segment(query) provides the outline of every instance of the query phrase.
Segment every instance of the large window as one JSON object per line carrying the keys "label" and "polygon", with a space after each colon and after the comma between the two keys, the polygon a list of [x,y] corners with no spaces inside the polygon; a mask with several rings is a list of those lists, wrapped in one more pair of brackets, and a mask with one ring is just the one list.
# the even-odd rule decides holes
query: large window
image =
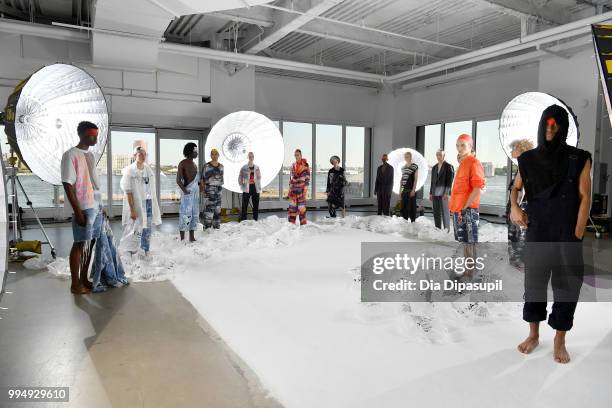
{"label": "large window", "polygon": [[462,121],[460,122],[450,122],[445,124],[444,133],[444,149],[446,153],[446,161],[451,164],[456,168],[458,167],[456,143],[458,136],[464,133],[472,135],[472,121]]}
{"label": "large window", "polygon": [[100,184],[99,188],[102,195],[103,205],[108,205],[108,158],[107,153],[108,149],[105,148],[104,152],[98,162],[97,167],[98,179]]}
{"label": "large window", "polygon": [[[302,153],[302,157],[306,159],[310,165],[312,171],[312,146],[313,126],[311,123],[291,122],[283,122],[284,156],[282,171],[283,198],[288,196],[288,189],[291,166],[295,162],[294,153],[296,149],[300,149]],[[308,190],[308,199],[312,198],[312,186]]]}
{"label": "large window", "polygon": [[[274,179],[266,186],[262,186],[262,191],[260,195],[260,200],[278,200],[279,198],[280,187],[281,175],[283,170],[281,169]],[[276,127],[280,129],[280,121],[273,121]],[[257,158],[254,159],[257,161]]]}
{"label": "large window", "polygon": [[[176,182],[178,166],[179,162],[185,158],[183,154],[184,146],[188,143],[194,143],[199,147],[199,141],[186,139],[170,139],[160,138],[159,143],[159,160],[160,166],[159,178],[160,188],[160,204],[175,203],[180,203],[181,192]],[[194,160],[197,166],[198,161]]]}
{"label": "large window", "polygon": [[344,163],[346,177],[349,184],[346,188],[345,193],[345,197],[354,197],[358,198],[365,197],[367,191],[365,187],[366,149],[366,128],[362,127],[346,126],[346,136],[345,153],[346,157]]}
{"label": "large window", "polygon": [[440,148],[442,126],[439,123],[434,125],[430,125],[424,126],[423,154],[428,164],[428,176],[425,184],[423,188],[423,198],[428,199],[430,191],[431,171],[432,167],[437,163],[436,153]]}
{"label": "large window", "polygon": [[485,173],[486,181],[486,190],[481,196],[481,204],[496,205],[506,205],[507,180],[508,170],[507,166],[508,162],[507,156],[503,150],[499,141],[499,120],[490,120],[477,122],[476,127],[476,155],[481,162]]}
{"label": "large window", "polygon": [[334,125],[316,124],[316,161],[313,172],[316,172],[316,199],[326,199],[326,195],[327,177],[328,171],[331,167],[330,158],[333,155],[340,157],[342,166],[342,126],[338,125]]}
{"label": "large window", "polygon": [[[31,172],[24,164],[18,162],[17,174],[19,180],[32,204],[36,208],[44,208],[53,207],[54,191],[54,186],[42,180]],[[10,156],[10,149],[5,132],[5,127],[0,124],[0,138],[2,145],[2,153],[5,166],[9,165],[7,161]],[[20,188],[17,185],[18,199],[19,206],[23,208],[27,208],[27,201]],[[12,194],[8,190],[6,194]]]}
{"label": "large window", "polygon": [[[463,133],[471,134],[475,140],[474,153],[483,165],[486,181],[486,187],[481,196],[480,204],[495,206],[505,206],[507,198],[507,186],[509,178],[508,169],[509,161],[504,152],[499,141],[499,120],[476,121],[474,130],[472,130],[473,121],[467,121],[453,122],[417,127],[417,144],[428,162],[430,169],[436,162],[435,152],[440,147],[440,132],[444,129],[443,147],[446,154],[446,160],[454,166],[456,171],[458,165],[457,161],[456,140],[459,135]],[[428,197],[431,172],[424,187],[424,198]]]}
{"label": "large window", "polygon": [[[155,147],[155,132],[152,130],[141,130],[135,131],[127,130],[111,130],[111,149],[112,153],[111,162],[112,192],[112,205],[122,205],[123,201],[123,192],[120,186],[121,174],[121,170],[133,162],[133,154],[136,144],[144,145],[148,152],[148,162],[155,171],[156,154]],[[103,166],[102,161],[98,164]]]}

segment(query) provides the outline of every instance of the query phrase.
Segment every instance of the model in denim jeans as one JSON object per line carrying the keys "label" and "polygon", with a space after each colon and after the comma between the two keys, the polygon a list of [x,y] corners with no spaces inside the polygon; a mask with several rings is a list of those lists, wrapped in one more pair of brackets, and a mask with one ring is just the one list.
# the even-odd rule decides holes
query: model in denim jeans
{"label": "model in denim jeans", "polygon": [[91,248],[93,237],[93,225],[96,218],[100,200],[99,185],[96,170],[94,154],[89,151],[89,147],[97,145],[98,127],[90,122],[80,122],[76,128],[80,143],[63,154],[61,164],[61,176],[66,198],[73,210],[73,229],[74,241],[70,254],[70,268],[72,280],[71,289],[72,294],[85,294],[91,291],[93,285],[89,281],[87,275],[91,258]]}

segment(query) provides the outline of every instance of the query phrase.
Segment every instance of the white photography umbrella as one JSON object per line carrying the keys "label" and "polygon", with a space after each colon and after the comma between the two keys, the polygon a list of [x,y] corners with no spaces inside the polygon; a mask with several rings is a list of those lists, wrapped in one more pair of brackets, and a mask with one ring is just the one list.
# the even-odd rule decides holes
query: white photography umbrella
{"label": "white photography umbrella", "polygon": [[395,150],[388,154],[388,162],[394,169],[394,181],[393,190],[396,194],[400,194],[400,183],[402,175],[401,169],[406,163],[404,158],[405,152],[410,152],[412,155],[412,162],[418,164],[418,176],[416,190],[417,191],[423,187],[426,181],[428,173],[428,163],[421,153],[411,148],[401,148]]}
{"label": "white photography umbrella", "polygon": [[[499,130],[499,136],[502,147],[508,157],[511,158],[511,144],[518,140],[526,139],[532,142],[533,146],[537,147],[537,135],[540,118],[544,110],[549,106],[555,104],[561,106],[568,112],[569,118],[569,126],[567,138],[567,144],[573,146],[577,145],[579,135],[577,122],[574,114],[562,101],[548,94],[539,92],[527,92],[517,96],[510,101],[503,111],[501,116]],[[518,160],[512,159],[516,165]]]}
{"label": "white photography umbrella", "polygon": [[205,160],[210,161],[210,151],[214,148],[218,150],[220,155],[219,160],[224,166],[224,188],[236,192],[241,192],[238,180],[240,170],[248,161],[248,153],[253,151],[255,158],[254,162],[260,167],[261,175],[261,188],[267,186],[277,175],[282,165],[284,154],[284,146],[281,133],[273,122],[265,116],[256,112],[248,111],[240,111],[228,115],[218,121],[211,130],[207,138],[205,146]]}
{"label": "white photography umbrella", "polygon": [[92,77],[84,71],[72,65],[55,64],[44,67],[32,75],[23,83],[19,85],[7,103],[7,115],[11,112],[10,122],[9,139],[11,146],[31,171],[43,180],[54,185],[61,185],[60,165],[62,154],[70,148],[78,144],[77,126],[80,121],[89,121],[99,126],[98,144],[90,149],[98,161],[103,153],[107,139],[108,127],[108,112],[105,100],[100,88]]}

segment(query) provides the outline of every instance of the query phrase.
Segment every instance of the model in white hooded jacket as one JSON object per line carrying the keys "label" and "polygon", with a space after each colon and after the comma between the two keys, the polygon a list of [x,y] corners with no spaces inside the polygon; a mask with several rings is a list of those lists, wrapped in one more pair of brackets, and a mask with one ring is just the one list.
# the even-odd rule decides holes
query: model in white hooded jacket
{"label": "model in white hooded jacket", "polygon": [[[147,223],[145,179],[148,178],[150,189],[150,196],[152,203],[152,226],[161,225],[161,215],[156,193],[155,175],[150,166],[145,162],[141,163],[142,169],[138,169],[138,162],[136,161],[122,169],[122,177],[120,182],[120,186],[124,193],[122,215],[122,223],[124,227],[124,239],[128,230],[125,226],[133,225],[133,233],[140,236]],[[122,249],[134,251],[137,249],[132,247],[138,244],[135,240],[130,244],[125,245],[122,238]],[[129,196],[130,192],[132,197],[132,202],[137,214],[137,218],[133,220],[129,200]]]}

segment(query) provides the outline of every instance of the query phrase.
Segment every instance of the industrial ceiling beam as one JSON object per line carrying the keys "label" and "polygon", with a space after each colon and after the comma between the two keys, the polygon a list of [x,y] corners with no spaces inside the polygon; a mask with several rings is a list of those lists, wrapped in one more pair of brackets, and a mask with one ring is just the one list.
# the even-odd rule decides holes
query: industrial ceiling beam
{"label": "industrial ceiling beam", "polygon": [[168,43],[160,43],[160,52],[198,57],[218,61],[224,61],[238,63],[247,65],[258,66],[323,75],[345,78],[368,82],[379,83],[384,81],[384,77],[379,75],[344,69],[318,65],[282,59],[270,58],[262,56],[238,53],[211,49],[207,48]]}
{"label": "industrial ceiling beam", "polygon": [[414,56],[417,55],[421,56],[424,55],[427,57],[434,59],[439,60],[440,58],[417,51],[404,48],[396,47],[384,43],[374,42],[347,37],[328,34],[308,30],[298,29],[295,32],[319,37],[339,41],[357,45],[361,45],[380,50],[388,51],[396,53]]}
{"label": "industrial ceiling beam", "polygon": [[590,45],[591,38],[581,38],[568,43],[564,43],[558,46],[548,48],[540,47],[540,49],[521,55],[517,56],[484,63],[476,66],[456,71],[442,75],[412,82],[402,85],[402,91],[406,91],[440,85],[483,74],[497,72],[501,69],[519,66],[535,62],[549,54],[565,58],[569,57],[565,54],[568,50],[573,51],[586,48]]}
{"label": "industrial ceiling beam", "polygon": [[275,25],[274,21],[262,18],[256,17],[251,16],[252,12],[246,13],[238,11],[226,12],[218,12],[208,13],[208,15],[224,19],[228,19],[233,21],[256,25],[265,28],[269,28]]}
{"label": "industrial ceiling beam", "polygon": [[475,51],[470,52],[406,72],[394,75],[388,78],[388,82],[393,83],[398,83],[443,71],[467,64],[485,60],[517,51],[560,40],[582,35],[587,35],[591,33],[591,24],[601,23],[612,19],[612,12],[608,12],[556,27],[538,32],[519,39],[509,41]]}
{"label": "industrial ceiling beam", "polygon": [[[379,29],[361,24],[357,24],[318,15],[311,15],[312,19],[320,20],[334,24],[355,28],[366,31],[414,41],[426,44],[435,45],[448,48],[457,49],[462,51],[466,51],[470,50],[467,48],[432,40],[402,34]],[[308,12],[303,12],[288,8],[269,4],[263,4],[258,7],[264,7],[281,11],[291,14],[296,14],[304,16],[308,16]]]}
{"label": "industrial ceiling beam", "polygon": [[525,0],[467,0],[470,2],[477,5],[497,11],[501,13],[519,18],[529,18],[536,19],[541,22],[553,25],[560,25],[568,23],[570,20],[570,15],[559,10],[552,10],[544,6],[539,8],[533,5],[533,3]]}
{"label": "industrial ceiling beam", "polygon": [[[244,51],[249,54],[256,54],[266,49],[289,34],[293,32],[340,3],[345,0],[317,0],[312,7],[305,12],[292,13],[292,16],[284,16],[285,22],[275,25],[269,32],[258,41],[247,47]],[[263,6],[268,6],[264,4]]]}
{"label": "industrial ceiling beam", "polygon": [[458,50],[450,49],[444,47],[427,45],[417,41],[385,35],[377,32],[368,32],[341,25],[336,25],[328,24],[322,21],[314,21],[295,31],[316,36],[335,39],[341,41],[359,45],[365,45],[402,54],[412,54],[416,53],[426,55],[438,59],[455,56],[460,52]]}
{"label": "industrial ceiling beam", "polygon": [[[590,33],[590,24],[607,22],[612,19],[612,12],[608,12],[529,35],[523,38],[505,42],[494,46],[464,54],[388,77],[358,71],[252,55],[239,53],[221,51],[200,47],[166,43],[162,42],[158,44],[159,52],[185,55],[220,61],[226,61],[255,66],[265,67],[352,79],[370,82],[387,82],[393,84],[398,84],[408,80],[413,80],[462,66],[496,58],[502,59],[506,55],[522,50],[553,42],[578,36],[587,37]],[[13,20],[0,19],[0,32],[29,35],[47,38],[56,38],[71,41],[89,42],[90,38],[87,33],[81,32],[75,30],[21,22]],[[115,32],[119,38],[128,34],[120,32]]]}

